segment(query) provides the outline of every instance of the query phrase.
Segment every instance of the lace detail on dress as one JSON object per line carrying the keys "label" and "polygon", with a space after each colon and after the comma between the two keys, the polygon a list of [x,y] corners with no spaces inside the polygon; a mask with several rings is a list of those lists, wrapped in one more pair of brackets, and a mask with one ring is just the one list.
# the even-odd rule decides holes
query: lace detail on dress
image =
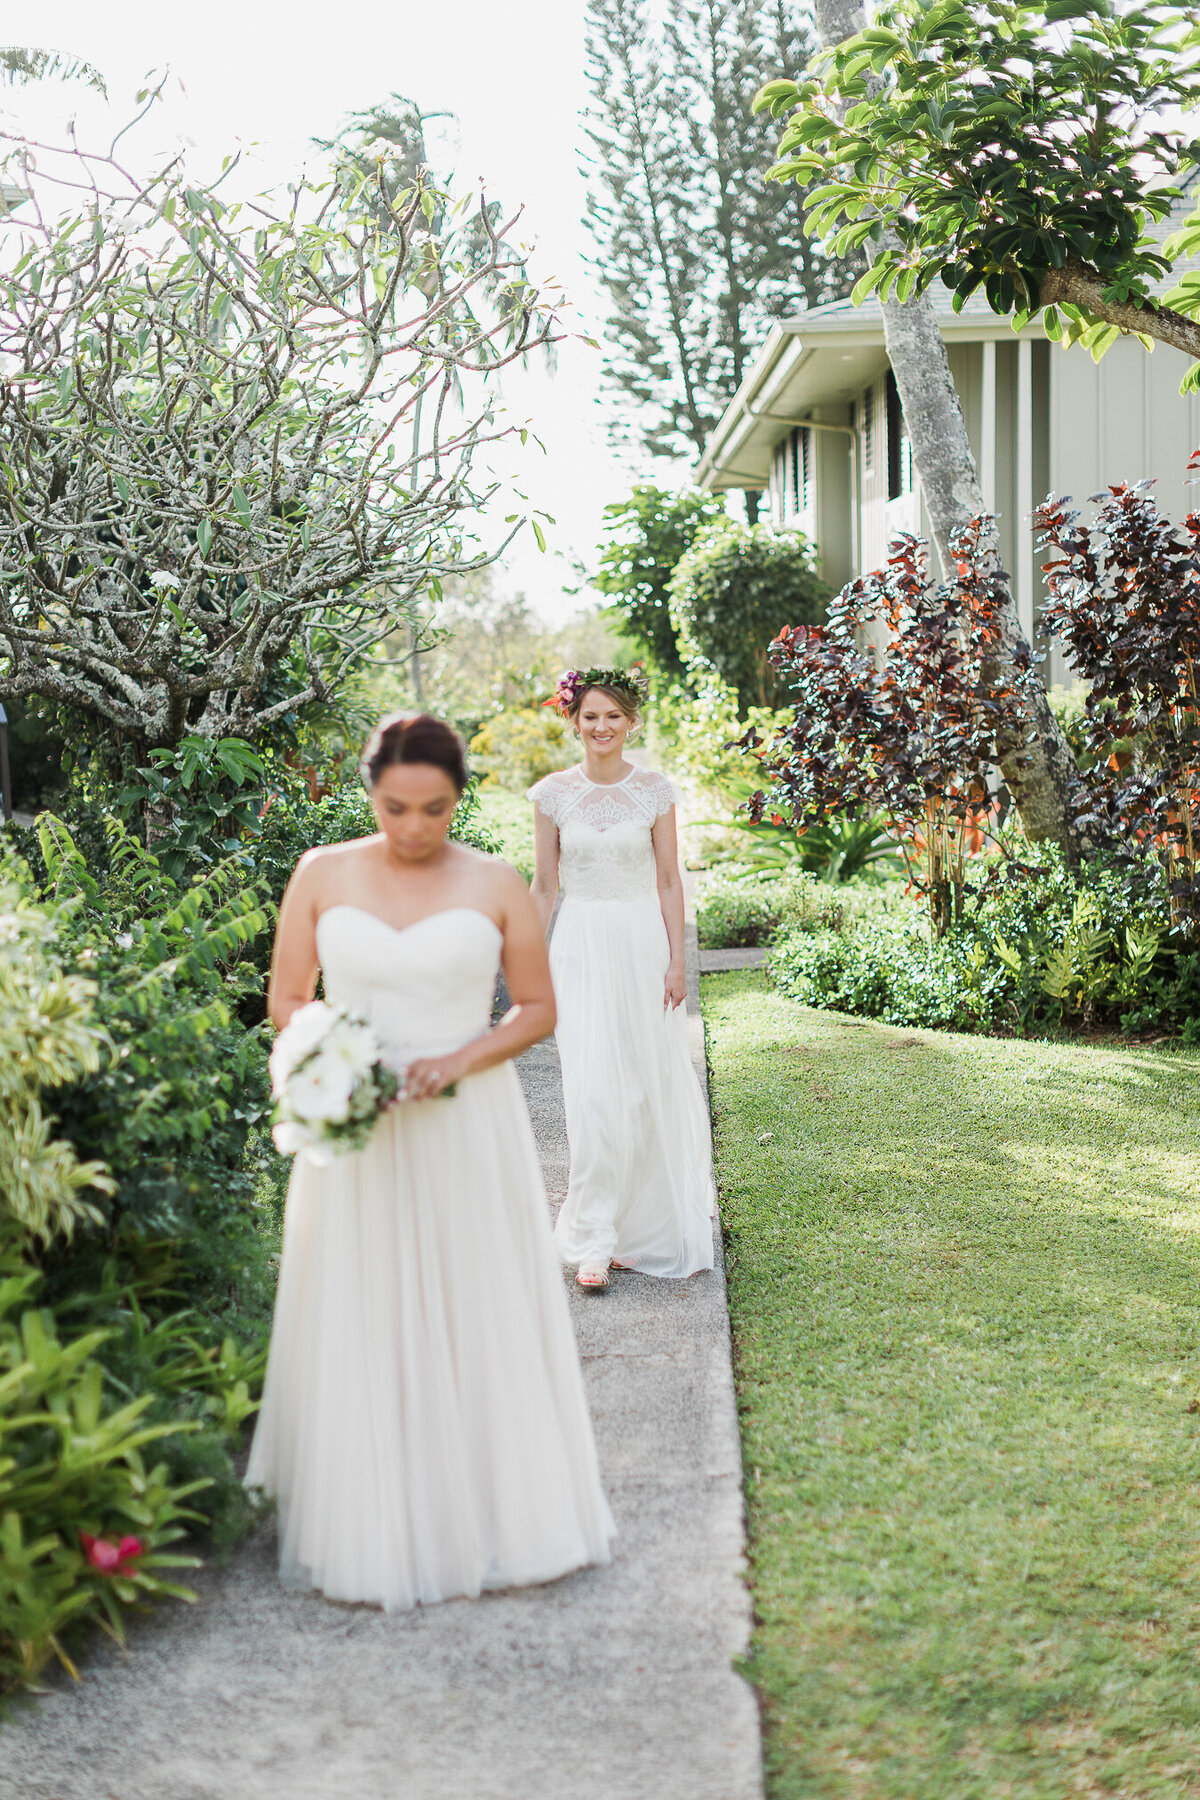
{"label": "lace detail on dress", "polygon": [[565,898],[587,900],[638,900],[655,892],[655,872],[651,830],[655,820],[676,804],[680,794],[671,781],[654,771],[636,768],[623,781],[606,786],[592,783],[579,767],[544,778],[528,791],[528,796],[559,830],[559,875]]}
{"label": "lace detail on dress", "polygon": [[590,781],[577,766],[545,777],[527,791],[527,797],[560,828],[568,818],[586,823],[595,830],[603,832],[629,822],[652,823],[680,801],[681,791],[665,775],[637,767],[623,781],[609,785],[599,785]]}

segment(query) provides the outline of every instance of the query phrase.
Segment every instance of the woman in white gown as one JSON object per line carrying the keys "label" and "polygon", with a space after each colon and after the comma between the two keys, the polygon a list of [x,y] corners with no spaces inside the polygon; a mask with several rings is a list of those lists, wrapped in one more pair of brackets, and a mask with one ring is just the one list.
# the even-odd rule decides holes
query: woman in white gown
{"label": "woman in white gown", "polygon": [[[246,1480],[277,1497],[281,1575],[341,1600],[374,1602],[390,1610],[499,1587],[545,1582],[588,1563],[608,1562],[614,1526],[600,1485],[593,1438],[528,1115],[511,1059],[554,1027],[554,1004],[541,926],[522,880],[506,865],[446,839],[466,779],[461,741],[447,726],[421,714],[386,719],[369,740],[363,764],[380,833],[304,855],[280,907],[269,1011],[278,1027],[313,996],[319,967],[328,999],[365,1018],[406,1065],[403,1098],[380,1118],[365,1149],[319,1164],[302,1152],[292,1174],[266,1385]],[[496,976],[502,962],[513,1007],[498,1027],[489,1027]]]}
{"label": "woman in white gown", "polygon": [[544,778],[528,792],[535,805],[536,872],[532,892],[543,922],[548,928],[561,882],[563,897],[549,954],[558,1013],[556,1037],[561,1059],[570,1160],[569,1190],[554,1231],[560,1254],[585,1289],[604,1289],[612,1265],[677,1279],[713,1266],[711,1147],[706,1109],[690,1058],[685,1007],[684,909],[675,828],[676,789],[664,776],[625,762],[624,745],[637,724],[644,690],[638,678],[614,669],[564,675],[555,698],[583,742],[584,763]]}

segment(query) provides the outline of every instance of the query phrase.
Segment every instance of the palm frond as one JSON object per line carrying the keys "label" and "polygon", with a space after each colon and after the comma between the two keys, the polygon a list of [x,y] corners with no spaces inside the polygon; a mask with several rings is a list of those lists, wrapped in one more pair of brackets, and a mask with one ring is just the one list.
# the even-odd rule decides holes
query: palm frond
{"label": "palm frond", "polygon": [[10,86],[21,85],[47,80],[80,81],[107,98],[107,88],[103,76],[93,65],[80,58],[60,51],[14,46],[0,46],[0,81]]}

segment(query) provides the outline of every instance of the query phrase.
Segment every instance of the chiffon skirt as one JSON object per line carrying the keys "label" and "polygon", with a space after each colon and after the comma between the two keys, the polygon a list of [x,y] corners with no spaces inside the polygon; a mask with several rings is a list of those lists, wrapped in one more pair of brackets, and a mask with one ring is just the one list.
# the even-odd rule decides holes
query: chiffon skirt
{"label": "chiffon skirt", "polygon": [[278,1499],[281,1576],[341,1600],[373,1602],[391,1610],[500,1587],[549,1581],[585,1564],[608,1562],[614,1527],[601,1487],[571,1322],[551,1238],[532,1133],[515,1069],[508,1065],[464,1079],[456,1095],[399,1106],[381,1120],[365,1150],[319,1165],[297,1156],[287,1202],[282,1263],[264,1398],[246,1479]]}
{"label": "chiffon skirt", "polygon": [[560,1257],[569,1265],[615,1259],[652,1276],[680,1278],[713,1266],[711,1141],[706,1107],[691,1060],[685,1006],[663,1011],[663,982],[669,959],[668,936],[656,896],[621,901],[563,899],[549,951],[558,1009],[557,1043],[562,1067],[570,1161],[569,1191],[554,1230]]}

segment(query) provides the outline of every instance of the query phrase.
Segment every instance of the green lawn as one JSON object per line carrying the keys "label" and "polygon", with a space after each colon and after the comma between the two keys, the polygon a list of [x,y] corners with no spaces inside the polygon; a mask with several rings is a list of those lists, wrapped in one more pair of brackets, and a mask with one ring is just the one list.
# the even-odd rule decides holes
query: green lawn
{"label": "green lawn", "polygon": [[532,880],[534,861],[533,805],[522,796],[492,784],[479,789],[480,819],[500,840],[505,858],[521,871],[527,880]]}
{"label": "green lawn", "polygon": [[878,1027],[799,1007],[752,974],[707,978],[704,988],[742,1422],[758,1630],[747,1671],[762,1691],[772,1800],[977,1800],[1200,1796],[1200,1411],[1193,1412],[1200,1383],[1200,1052],[1006,1041]]}

